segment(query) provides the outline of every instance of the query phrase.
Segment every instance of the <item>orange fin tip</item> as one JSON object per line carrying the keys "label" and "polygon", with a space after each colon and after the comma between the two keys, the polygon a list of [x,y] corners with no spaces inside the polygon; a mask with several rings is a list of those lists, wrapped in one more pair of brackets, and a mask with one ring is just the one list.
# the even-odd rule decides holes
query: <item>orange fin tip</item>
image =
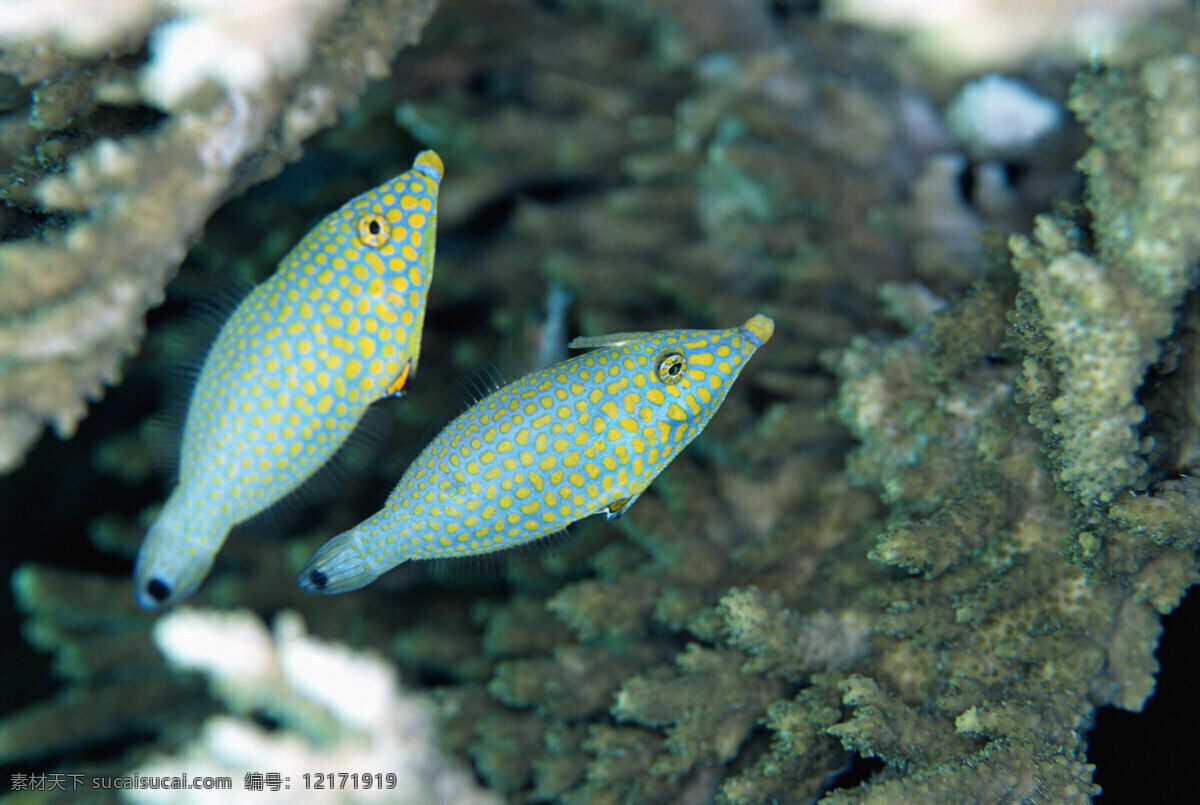
{"label": "orange fin tip", "polygon": [[402,394],[410,375],[412,364],[411,360],[405,363],[401,371],[392,383],[388,386],[387,391],[388,395],[394,396],[398,396]]}

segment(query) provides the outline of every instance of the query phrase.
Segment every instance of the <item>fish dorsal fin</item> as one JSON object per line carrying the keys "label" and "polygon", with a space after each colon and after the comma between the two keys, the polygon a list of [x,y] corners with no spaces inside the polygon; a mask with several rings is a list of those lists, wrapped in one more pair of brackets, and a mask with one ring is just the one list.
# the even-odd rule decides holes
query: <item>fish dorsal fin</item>
{"label": "fish dorsal fin", "polygon": [[657,334],[652,332],[624,332],[612,334],[595,336],[584,336],[578,337],[569,342],[568,349],[587,349],[603,347],[621,346],[630,342],[648,338]]}
{"label": "fish dorsal fin", "polygon": [[449,384],[448,391],[456,397],[460,408],[455,414],[461,414],[483,399],[522,378],[529,372],[519,360],[508,358],[499,358],[490,360],[459,377]]}

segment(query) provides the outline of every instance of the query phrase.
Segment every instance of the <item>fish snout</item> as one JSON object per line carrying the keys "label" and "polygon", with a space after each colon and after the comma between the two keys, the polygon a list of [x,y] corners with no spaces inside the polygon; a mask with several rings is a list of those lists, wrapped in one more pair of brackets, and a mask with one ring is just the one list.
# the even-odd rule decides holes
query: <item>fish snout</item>
{"label": "fish snout", "polygon": [[773,335],[775,326],[772,319],[762,314],[757,314],[747,321],[742,328],[749,336],[754,343],[756,347],[760,347],[768,341]]}

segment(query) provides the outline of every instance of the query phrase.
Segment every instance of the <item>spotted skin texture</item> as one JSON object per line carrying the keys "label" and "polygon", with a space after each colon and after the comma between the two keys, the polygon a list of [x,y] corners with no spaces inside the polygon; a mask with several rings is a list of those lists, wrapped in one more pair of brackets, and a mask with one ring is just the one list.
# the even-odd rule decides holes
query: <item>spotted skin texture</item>
{"label": "spotted skin texture", "polygon": [[299,575],[298,584],[309,593],[336,593],[361,588],[401,562],[481,554],[520,546],[560,530],[584,517],[604,511],[611,520],[627,510],[660,472],[707,425],[750,356],[773,335],[773,320],[759,314],[740,327],[714,331],[678,330],[575,339],[571,347],[597,349],[526,377],[487,396],[456,419],[431,442],[405,473],[380,512],[325,544],[308,562]]}
{"label": "spotted skin texture", "polygon": [[134,572],[137,602],[145,608],[158,609],[189,597],[202,582],[232,527],[271,506],[310,478],[344,443],[372,401],[401,392],[417,364],[435,250],[437,193],[444,165],[433,151],[419,153],[412,169],[346,203],[311,230],[282,261],[273,276],[250,292],[223,326],[208,353],[189,403],[183,434],[179,482],[143,542]]}

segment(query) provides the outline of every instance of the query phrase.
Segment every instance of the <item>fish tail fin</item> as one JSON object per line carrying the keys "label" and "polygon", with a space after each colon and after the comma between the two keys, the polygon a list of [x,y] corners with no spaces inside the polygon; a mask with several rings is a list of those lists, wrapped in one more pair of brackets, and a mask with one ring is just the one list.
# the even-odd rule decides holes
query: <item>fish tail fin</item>
{"label": "fish tail fin", "polygon": [[135,599],[141,608],[152,611],[161,610],[190,597],[199,587],[211,570],[217,551],[226,539],[228,529],[199,538],[196,532],[197,523],[176,514],[177,508],[169,500],[158,518],[151,526],[139,550],[134,570]]}
{"label": "fish tail fin", "polygon": [[358,535],[352,529],[328,541],[308,560],[297,577],[298,587],[311,594],[334,594],[352,591],[370,584],[384,572],[405,561],[402,557],[395,561],[383,561],[379,556],[373,556],[362,549]]}

